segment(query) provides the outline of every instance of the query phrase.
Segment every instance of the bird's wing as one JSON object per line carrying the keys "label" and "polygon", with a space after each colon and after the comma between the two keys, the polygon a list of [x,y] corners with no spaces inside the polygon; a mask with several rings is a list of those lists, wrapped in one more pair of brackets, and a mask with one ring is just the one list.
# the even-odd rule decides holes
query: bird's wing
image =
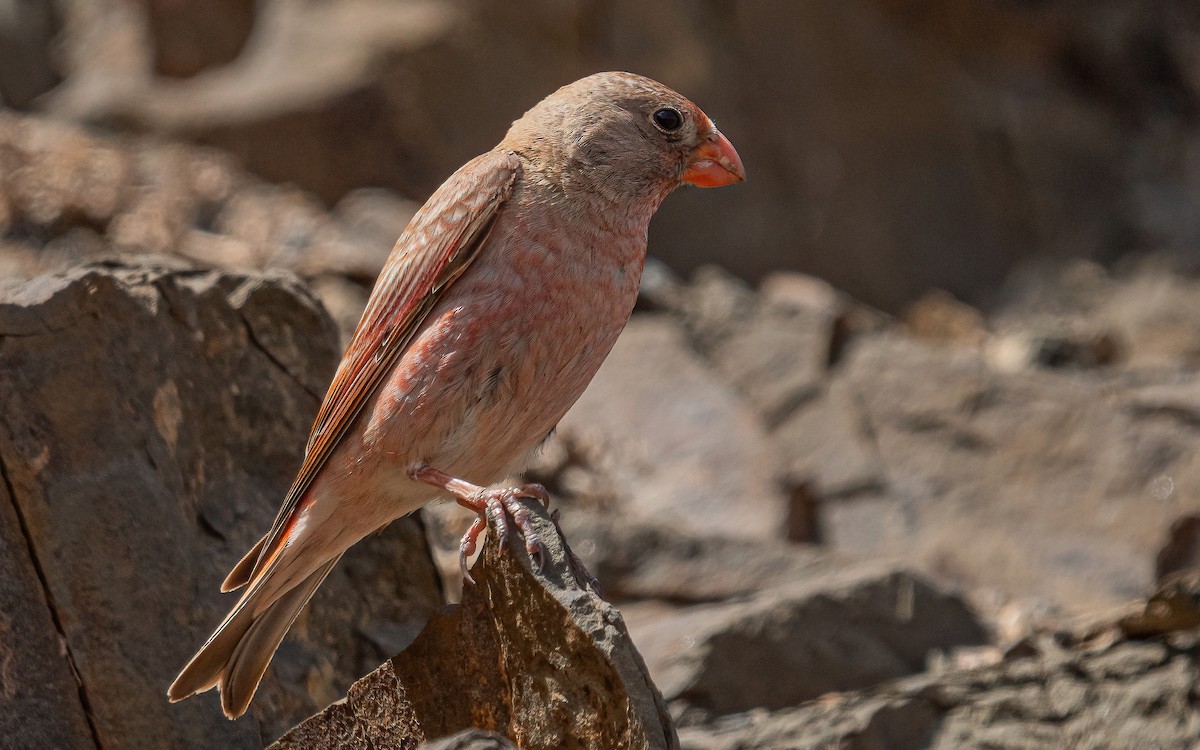
{"label": "bird's wing", "polygon": [[376,283],[373,292],[316,417],[302,465],[269,532],[263,541],[249,581],[266,568],[286,539],[302,498],[369,398],[410,343],[427,314],[445,294],[447,289],[479,254],[501,206],[510,195],[520,171],[519,159],[509,151],[492,151],[467,163],[446,181],[419,210],[397,242]]}

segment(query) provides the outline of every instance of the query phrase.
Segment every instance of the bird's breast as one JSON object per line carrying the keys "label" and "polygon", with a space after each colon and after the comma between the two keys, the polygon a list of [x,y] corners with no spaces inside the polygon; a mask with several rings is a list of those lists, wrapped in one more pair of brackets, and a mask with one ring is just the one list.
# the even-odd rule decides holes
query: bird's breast
{"label": "bird's breast", "polygon": [[440,469],[481,483],[499,480],[548,433],[582,393],[616,341],[634,306],[645,253],[645,231],[624,234],[576,227],[542,216],[527,218],[518,215],[498,220],[481,254],[434,309],[388,383],[371,420],[372,439],[393,455],[427,462]]}

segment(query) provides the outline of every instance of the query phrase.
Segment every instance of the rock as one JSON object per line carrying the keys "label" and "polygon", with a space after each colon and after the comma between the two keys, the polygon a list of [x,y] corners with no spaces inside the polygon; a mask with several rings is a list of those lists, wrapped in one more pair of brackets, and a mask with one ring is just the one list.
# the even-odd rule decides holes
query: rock
{"label": "rock", "polygon": [[1200,627],[1200,568],[1170,574],[1160,582],[1154,594],[1149,597],[1142,612],[1121,618],[1118,624],[1123,634],[1137,638],[1146,638]]}
{"label": "rock", "polygon": [[[3,554],[18,553],[16,595],[2,589],[22,609],[3,609],[22,641],[22,684],[38,684],[37,692],[0,693],[0,717],[38,700],[48,709],[60,701],[63,709],[22,715],[24,736],[77,736],[83,713],[98,746],[257,747],[332,698],[383,656],[410,640],[442,602],[438,584],[419,525],[407,519],[349,551],[283,643],[247,717],[234,723],[222,718],[213,692],[173,706],[165,701],[166,686],[231,605],[217,590],[225,573],[267,528],[301,460],[308,430],[337,357],[335,332],[312,295],[287,274],[239,275],[158,265],[109,264],[3,287],[0,296],[0,459],[8,495],[0,538],[23,540]],[[70,690],[72,667],[80,686]]]}
{"label": "rock", "polygon": [[619,612],[577,582],[563,542],[543,507],[532,499],[525,504],[535,514],[535,525],[547,547],[545,569],[536,573],[515,534],[504,551],[490,534],[481,557],[471,572],[478,584],[466,587],[461,605],[432,619],[413,644],[354,685],[345,700],[332,705],[283,736],[272,750],[331,747],[404,748],[471,728],[502,732],[521,748],[676,748],[678,744],[670,717],[626,631]]}
{"label": "rock", "polygon": [[672,309],[679,316],[697,350],[713,363],[715,371],[738,390],[756,409],[769,429],[775,428],[821,391],[828,370],[849,338],[879,328],[883,323],[861,313],[862,308],[819,280],[797,274],[777,274],[767,279],[758,295],[744,282],[716,267],[699,268],[688,287],[674,294]]}
{"label": "rock", "polygon": [[4,470],[0,475],[0,556],[0,627],[0,709],[0,732],[7,745],[16,748],[58,747],[65,748],[99,748],[76,677],[78,670],[73,653],[63,651],[66,642],[56,608],[48,599],[43,577],[30,553],[28,533],[8,488],[11,482]]}
{"label": "rock", "polygon": [[844,379],[834,379],[819,395],[801,406],[772,433],[772,440],[779,456],[781,478],[790,486],[808,486],[815,497],[821,502],[879,492],[885,484],[885,469],[879,458],[870,428],[856,402],[857,394]]}
{"label": "rock", "polygon": [[215,2],[180,2],[176,0],[153,0],[144,4],[154,62],[153,69],[157,75],[182,78],[193,76],[211,68],[219,67],[235,60],[243,49],[254,28],[256,17],[256,3],[246,0],[219,0]]}
{"label": "rock", "polygon": [[956,344],[964,346],[980,346],[987,337],[986,324],[982,313],[976,309],[959,301],[945,291],[935,290],[920,298],[909,306],[904,317],[904,324],[908,332],[915,337],[930,341]]}
{"label": "rock", "polygon": [[1192,418],[1196,373],[1182,370],[1132,372],[1076,371],[998,372],[976,351],[927,345],[893,334],[861,338],[852,345],[839,372],[851,394],[842,420],[864,424],[883,480],[873,518],[888,509],[894,520],[873,534],[853,536],[853,547],[858,554],[898,556],[917,568],[967,588],[990,586],[1013,596],[1034,596],[1078,612],[1115,605],[1150,590],[1154,559],[1164,528],[1191,508],[1187,487],[1200,486],[1200,466],[1194,458],[1200,438]]}
{"label": "rock", "polygon": [[678,605],[741,599],[797,581],[826,576],[834,571],[854,564],[852,559],[816,546],[774,543],[728,536],[688,533],[658,521],[639,521],[605,510],[589,510],[571,505],[562,511],[561,524],[575,551],[604,587],[605,596],[614,601],[660,600]]}
{"label": "rock", "polygon": [[585,393],[560,423],[559,431],[602,446],[607,463],[602,469],[612,481],[622,512],[639,519],[672,518],[685,530],[714,532],[749,538],[779,538],[783,535],[785,505],[779,489],[773,484],[773,458],[763,429],[735,393],[714,378],[688,346],[683,331],[666,315],[646,315],[633,318]]}
{"label": "rock", "polygon": [[1056,264],[1033,264],[1019,270],[1006,281],[1003,299],[992,316],[998,339],[988,345],[995,348],[1012,339],[1023,345],[1026,361],[1037,364],[1038,356],[1080,353],[1095,363],[1131,370],[1181,366],[1193,368],[1200,364],[1199,328],[1197,314],[1200,284],[1182,263],[1160,254],[1127,264],[1121,272],[1110,272],[1095,263],[1080,261]]}
{"label": "rock", "polygon": [[515,750],[516,746],[501,735],[491,732],[469,729],[450,737],[424,743],[419,746],[419,750]]}
{"label": "rock", "polygon": [[193,264],[241,271],[283,267],[319,284],[343,331],[352,331],[361,313],[369,288],[417,206],[381,189],[351,191],[331,212],[295,187],[270,185],[243,173],[228,156],[209,149],[162,143],[148,138],[113,138],[40,117],[0,111],[0,278],[26,278],[91,261],[134,257],[146,254],[183,257]]}
{"label": "rock", "polygon": [[53,41],[62,28],[61,14],[56,6],[46,3],[25,3],[20,0],[4,0],[0,5],[0,106],[25,109],[40,95],[51,89],[60,82],[61,76],[54,64]]}
{"label": "rock", "polygon": [[646,655],[648,665],[668,701],[679,701],[673,712],[698,711],[705,715],[720,715],[757,708],[780,709],[833,691],[867,687],[884,680],[922,671],[930,651],[986,642],[986,631],[969,609],[959,598],[945,594],[910,574],[873,566],[856,565],[764,589],[761,594],[744,600],[690,607],[638,624],[631,618],[631,631]]}
{"label": "rock", "polygon": [[772,712],[744,713],[680,730],[681,744],[691,750],[765,750],[783,747],[828,748],[841,747],[913,750],[920,748],[1013,747],[1047,750],[1068,747],[1108,749],[1143,747],[1183,750],[1193,747],[1200,730],[1200,718],[1188,699],[1200,683],[1196,647],[1176,648],[1153,643],[1122,642],[1098,651],[1075,650],[1007,661],[992,667],[908,678],[862,692],[829,696],[798,707]]}
{"label": "rock", "polygon": [[1191,569],[1200,569],[1200,515],[1190,513],[1174,521],[1169,530],[1169,538],[1157,554],[1155,568],[1155,578],[1160,583],[1167,577],[1173,574]]}

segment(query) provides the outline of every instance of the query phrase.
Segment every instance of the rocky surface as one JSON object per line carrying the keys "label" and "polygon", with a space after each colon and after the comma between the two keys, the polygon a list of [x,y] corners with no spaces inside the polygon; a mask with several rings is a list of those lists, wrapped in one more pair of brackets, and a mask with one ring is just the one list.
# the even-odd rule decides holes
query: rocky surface
{"label": "rocky surface", "polygon": [[336,359],[336,333],[312,294],[287,275],[233,275],[152,265],[84,267],[0,290],[0,500],[4,647],[0,648],[0,727],[13,747],[257,747],[343,692],[352,680],[410,641],[442,601],[419,525],[405,520],[356,549],[327,581],[282,648],[248,718],[235,724],[222,719],[212,694],[177,705],[165,702],[166,686],[231,603],[218,593],[221,577],[268,526],[296,468],[319,397]]}
{"label": "rocky surface", "polygon": [[[15,747],[261,747],[319,710],[281,743],[329,745],[331,733],[365,747],[670,746],[673,720],[684,747],[1191,747],[1200,741],[1200,284],[1195,277],[1196,15],[1179,0],[1065,3],[0,2],[0,733]],[[719,119],[752,170],[738,191],[673,196],[655,225],[639,313],[586,394],[527,472],[559,502],[571,545],[598,575],[611,607],[563,576],[531,574],[519,556],[488,547],[461,605],[455,544],[470,516],[452,504],[363,541],[341,563],[285,641],[248,717],[222,720],[212,696],[168,706],[164,686],[229,605],[216,582],[270,523],[344,339],[418,199],[559,82],[607,66],[650,72],[690,93]],[[677,276],[714,257],[745,279],[779,267],[814,269],[835,282],[777,272],[752,283],[709,266]],[[1045,261],[1054,255],[1176,254],[1104,265]]]}
{"label": "rocky surface", "polygon": [[[491,536],[472,572],[477,584],[466,588],[460,605],[434,618],[412,645],[353,686],[347,698],[301,724],[272,746],[273,750],[334,747],[407,748],[470,728],[501,732],[523,748],[678,748],[678,742],[670,716],[616,609],[579,584],[563,541],[545,510],[534,500],[526,500],[547,550],[544,568],[536,570],[515,535],[504,550]],[[496,747],[476,739],[465,745],[450,743],[448,747]]]}
{"label": "rocky surface", "polygon": [[1124,642],[1093,650],[1057,650],[981,669],[919,676],[854,695],[834,695],[791,710],[734,715],[714,725],[680,730],[682,746],[694,750],[765,750],[784,747],[913,750],[924,748],[1024,748],[1035,750],[1150,747],[1181,750],[1194,747],[1200,735],[1200,716],[1191,699],[1200,684],[1196,646],[1173,646],[1155,643]]}

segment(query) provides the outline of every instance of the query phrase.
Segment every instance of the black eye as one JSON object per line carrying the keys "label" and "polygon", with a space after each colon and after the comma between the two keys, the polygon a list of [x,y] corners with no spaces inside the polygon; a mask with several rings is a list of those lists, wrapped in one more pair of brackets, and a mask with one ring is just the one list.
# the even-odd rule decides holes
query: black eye
{"label": "black eye", "polygon": [[663,108],[654,112],[652,117],[656,125],[665,131],[674,131],[680,128],[683,123],[683,118],[679,111],[672,108]]}

